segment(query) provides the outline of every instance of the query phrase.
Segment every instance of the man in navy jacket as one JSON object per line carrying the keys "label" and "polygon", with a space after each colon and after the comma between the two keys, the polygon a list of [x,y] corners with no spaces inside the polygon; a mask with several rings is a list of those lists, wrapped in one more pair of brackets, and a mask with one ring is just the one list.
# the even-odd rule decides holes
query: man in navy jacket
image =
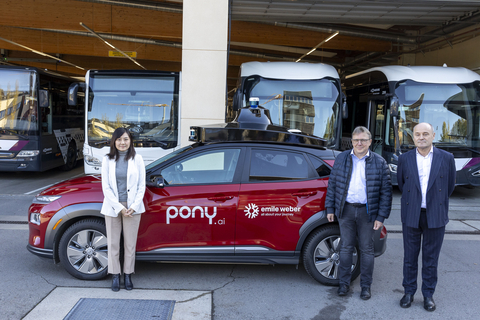
{"label": "man in navy jacket", "polygon": [[358,238],[360,253],[360,261],[361,275],[360,282],[361,290],[360,297],[366,301],[371,297],[370,285],[371,287],[374,262],[374,230],[382,229],[384,220],[388,218],[391,210],[392,196],[392,188],[389,170],[385,159],[379,155],[369,150],[371,143],[371,134],[366,127],[356,127],[352,134],[353,149],[342,152],[336,159],[328,183],[328,188],[325,203],[328,221],[333,222],[336,215],[339,223],[341,239],[340,254],[340,260],[338,276],[340,285],[338,291],[338,296],[346,296],[350,290],[352,258],[353,251]]}
{"label": "man in navy jacket", "polygon": [[403,232],[404,253],[403,276],[403,285],[405,293],[400,302],[401,307],[406,308],[410,306],[417,288],[418,256],[422,246],[422,293],[424,297],[424,308],[428,311],[434,311],[436,307],[433,296],[437,282],[437,269],[439,256],[445,232],[445,227],[449,220],[448,216],[449,198],[453,191],[455,186],[456,169],[453,154],[432,146],[435,135],[432,125],[425,123],[420,123],[414,127],[414,141],[417,148],[399,156],[397,172],[398,187],[402,193],[401,202],[401,216]]}

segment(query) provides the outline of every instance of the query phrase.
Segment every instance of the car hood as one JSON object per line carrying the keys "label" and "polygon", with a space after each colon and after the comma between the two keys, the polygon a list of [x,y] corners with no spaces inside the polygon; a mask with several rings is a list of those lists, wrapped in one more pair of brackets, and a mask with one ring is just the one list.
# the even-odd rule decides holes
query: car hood
{"label": "car hood", "polygon": [[80,203],[93,202],[103,202],[103,195],[100,175],[88,175],[60,182],[42,191],[39,195],[57,195],[61,196],[60,203],[64,206]]}

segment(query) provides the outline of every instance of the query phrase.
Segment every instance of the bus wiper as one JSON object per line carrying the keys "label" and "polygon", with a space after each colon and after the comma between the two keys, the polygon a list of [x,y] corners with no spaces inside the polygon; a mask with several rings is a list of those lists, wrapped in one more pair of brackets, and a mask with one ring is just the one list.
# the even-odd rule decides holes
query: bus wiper
{"label": "bus wiper", "polygon": [[478,150],[476,150],[472,148],[467,147],[466,149],[474,153],[479,154],[480,154],[480,151]]}
{"label": "bus wiper", "polygon": [[25,140],[28,140],[28,137],[24,135],[17,133],[10,129],[0,129],[0,133],[2,130],[4,133],[8,133],[7,132],[11,134],[21,138]]}
{"label": "bus wiper", "polygon": [[163,147],[167,147],[168,145],[168,143],[166,143],[161,140],[159,140],[153,136],[143,136],[144,140],[157,142],[158,143]]}

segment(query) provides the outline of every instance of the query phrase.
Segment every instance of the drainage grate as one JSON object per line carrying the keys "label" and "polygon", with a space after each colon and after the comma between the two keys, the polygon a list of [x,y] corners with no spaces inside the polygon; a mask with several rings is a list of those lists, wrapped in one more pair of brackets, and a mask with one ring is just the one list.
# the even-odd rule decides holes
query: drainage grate
{"label": "drainage grate", "polygon": [[118,320],[124,319],[135,320],[141,320],[154,318],[160,320],[171,320],[175,303],[175,300],[157,300],[123,299],[105,299],[81,298],[63,320],[82,320],[87,319]]}
{"label": "drainage grate", "polygon": [[28,221],[6,221],[0,220],[0,224],[28,224]]}

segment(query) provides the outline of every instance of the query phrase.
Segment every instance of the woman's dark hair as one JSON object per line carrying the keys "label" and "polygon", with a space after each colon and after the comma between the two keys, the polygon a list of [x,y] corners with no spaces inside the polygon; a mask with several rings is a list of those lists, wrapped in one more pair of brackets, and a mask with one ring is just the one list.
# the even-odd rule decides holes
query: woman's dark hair
{"label": "woman's dark hair", "polygon": [[114,132],[111,139],[110,146],[110,151],[107,155],[109,159],[115,159],[115,161],[118,161],[119,157],[119,152],[115,145],[116,140],[118,139],[126,133],[130,139],[130,145],[128,150],[126,156],[125,160],[133,159],[134,158],[136,153],[134,148],[133,145],[133,139],[132,135],[128,129],[122,127],[118,127]]}

